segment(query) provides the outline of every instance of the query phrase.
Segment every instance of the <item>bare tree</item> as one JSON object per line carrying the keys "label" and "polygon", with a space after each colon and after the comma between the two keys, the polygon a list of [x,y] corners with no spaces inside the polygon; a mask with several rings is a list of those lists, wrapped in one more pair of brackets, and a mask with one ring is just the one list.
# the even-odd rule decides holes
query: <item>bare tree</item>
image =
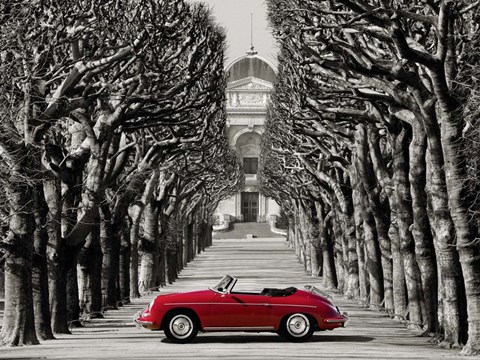
{"label": "bare tree", "polygon": [[[340,134],[350,131],[358,124],[364,124],[356,131],[359,145],[356,156],[362,155],[352,170],[363,179],[353,183],[355,193],[368,200],[361,201],[364,211],[363,236],[367,244],[374,229],[382,250],[382,267],[374,271],[383,273],[385,287],[390,262],[386,248],[390,243],[393,256],[393,294],[394,312],[400,316],[403,281],[398,275],[400,249],[408,292],[408,316],[411,327],[429,332],[442,331],[446,346],[460,346],[464,341],[466,322],[463,313],[466,298],[469,329],[468,340],[462,354],[477,354],[477,330],[478,296],[473,294],[475,272],[479,267],[475,240],[478,230],[469,209],[473,206],[472,183],[464,181],[470,168],[463,159],[465,144],[461,131],[470,129],[460,97],[472,92],[475,83],[467,80],[470,68],[465,50],[470,39],[475,40],[475,3],[443,1],[425,4],[402,1],[285,1],[269,2],[270,20],[287,56],[280,59],[291,78],[288,95],[279,100],[282,107],[295,106],[298,112],[287,116],[291,131],[299,133],[303,127],[303,136],[317,142],[318,151],[324,146],[322,131],[335,140],[326,149],[334,149],[340,141]],[[379,216],[381,203],[388,204],[391,216],[386,220]],[[437,320],[437,287],[431,284],[439,284],[442,316]],[[372,135],[366,135],[362,130],[367,123]],[[386,135],[387,142],[377,140],[379,134]],[[366,222],[368,211],[372,213],[374,219]],[[334,162],[327,156],[318,161]],[[385,305],[392,302],[391,297],[385,297]],[[437,276],[435,263],[438,259],[439,271]]]}

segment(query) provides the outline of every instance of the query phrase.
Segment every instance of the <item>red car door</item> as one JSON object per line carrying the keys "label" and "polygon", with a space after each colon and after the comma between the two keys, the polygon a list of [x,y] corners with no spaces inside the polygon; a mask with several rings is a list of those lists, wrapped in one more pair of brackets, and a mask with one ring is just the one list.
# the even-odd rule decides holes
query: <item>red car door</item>
{"label": "red car door", "polygon": [[243,327],[247,328],[264,327],[268,327],[272,326],[270,298],[262,295],[242,294],[220,294],[216,293],[211,307],[209,327],[218,327],[222,328]]}

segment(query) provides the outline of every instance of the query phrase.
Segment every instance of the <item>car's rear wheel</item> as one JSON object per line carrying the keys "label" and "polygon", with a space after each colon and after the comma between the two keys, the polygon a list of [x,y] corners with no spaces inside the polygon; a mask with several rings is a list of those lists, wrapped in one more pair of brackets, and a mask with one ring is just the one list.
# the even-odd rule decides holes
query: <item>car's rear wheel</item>
{"label": "car's rear wheel", "polygon": [[297,342],[302,342],[310,339],[314,331],[314,326],[313,322],[310,317],[304,314],[300,313],[296,313],[288,316],[284,319],[281,325],[280,330],[280,335],[281,335],[290,341]]}
{"label": "car's rear wheel", "polygon": [[198,323],[195,317],[188,313],[183,312],[179,312],[170,314],[166,320],[164,328],[164,332],[166,337],[173,342],[178,343],[186,343],[192,341],[196,336],[199,330]]}

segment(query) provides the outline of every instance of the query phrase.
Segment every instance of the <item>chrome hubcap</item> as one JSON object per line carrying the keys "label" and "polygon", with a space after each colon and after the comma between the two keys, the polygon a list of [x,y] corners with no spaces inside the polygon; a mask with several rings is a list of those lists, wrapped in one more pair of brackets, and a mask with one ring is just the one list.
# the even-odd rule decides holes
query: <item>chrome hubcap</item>
{"label": "chrome hubcap", "polygon": [[170,323],[169,327],[170,331],[176,338],[183,339],[187,337],[192,333],[193,327],[193,322],[188,316],[180,314],[173,317]]}
{"label": "chrome hubcap", "polygon": [[295,337],[301,337],[308,333],[308,332],[310,328],[310,322],[306,316],[302,314],[295,314],[291,316],[290,316],[287,321],[287,329],[290,335],[294,336]]}

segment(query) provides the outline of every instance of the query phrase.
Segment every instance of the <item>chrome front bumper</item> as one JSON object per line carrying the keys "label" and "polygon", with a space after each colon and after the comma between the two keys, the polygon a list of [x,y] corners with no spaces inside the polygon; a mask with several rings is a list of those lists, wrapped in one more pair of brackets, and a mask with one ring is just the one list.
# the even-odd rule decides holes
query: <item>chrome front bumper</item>
{"label": "chrome front bumper", "polygon": [[140,320],[139,319],[143,313],[142,311],[139,311],[134,315],[133,320],[137,327],[143,327],[148,328],[153,325],[153,322]]}

